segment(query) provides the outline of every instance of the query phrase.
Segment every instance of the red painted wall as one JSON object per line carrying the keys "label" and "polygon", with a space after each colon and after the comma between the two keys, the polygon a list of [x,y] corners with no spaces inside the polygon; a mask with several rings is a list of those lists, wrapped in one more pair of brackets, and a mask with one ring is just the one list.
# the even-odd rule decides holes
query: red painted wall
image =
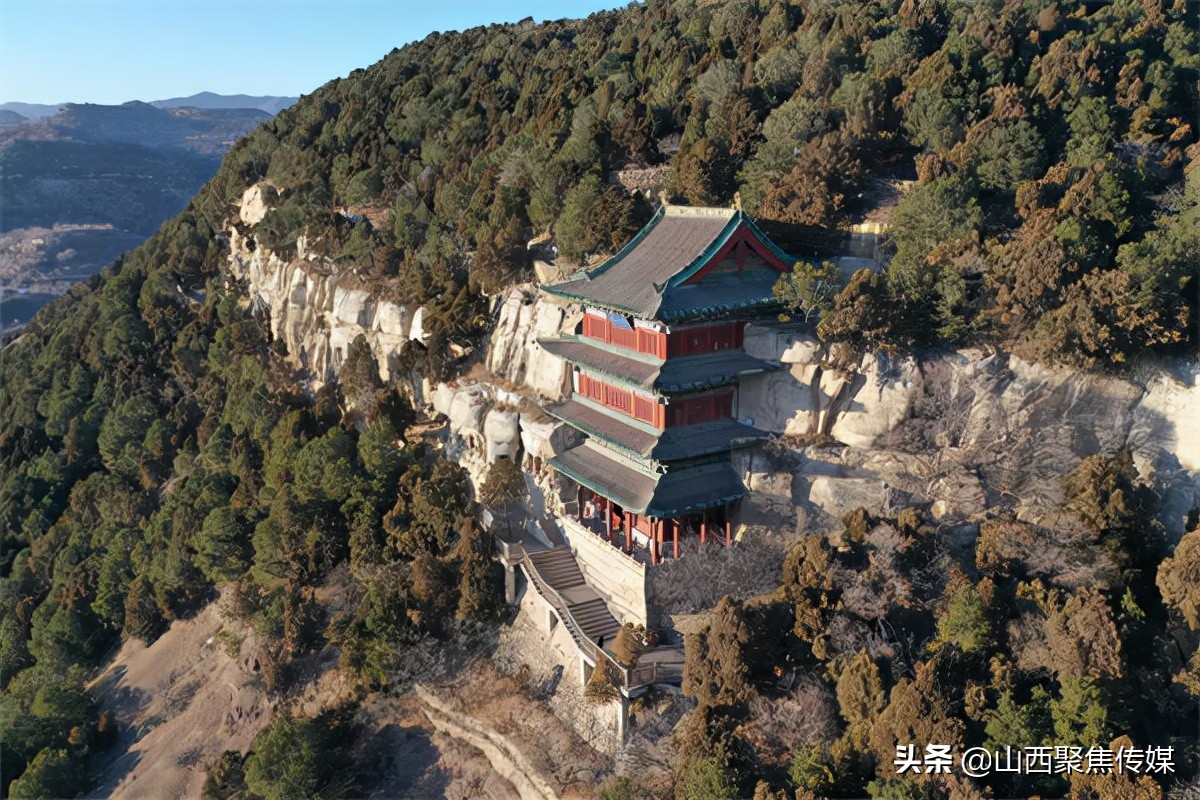
{"label": "red painted wall", "polygon": [[677,398],[665,405],[636,392],[616,386],[581,373],[578,376],[578,393],[624,415],[650,424],[661,430],[667,427],[675,427],[731,418],[733,410],[733,389],[728,389],[690,397]]}
{"label": "red painted wall", "polygon": [[731,418],[732,412],[733,390],[727,390],[693,397],[675,399],[667,407],[666,422],[668,427],[673,427]]}
{"label": "red painted wall", "polygon": [[700,327],[687,328],[673,331],[667,336],[667,357],[700,354],[743,347],[743,341],[745,322],[732,322]]}
{"label": "red painted wall", "polygon": [[606,317],[589,313],[584,316],[583,327],[583,335],[615,346],[665,359],[667,355],[666,334],[642,328],[627,329],[613,326]]}
{"label": "red painted wall", "polygon": [[742,347],[745,322],[731,322],[685,328],[666,334],[642,328],[627,329],[613,326],[606,317],[589,313],[584,316],[582,331],[583,335],[615,346],[664,359],[671,357],[700,354]]}
{"label": "red painted wall", "polygon": [[615,386],[581,373],[578,376],[578,392],[585,397],[632,418],[645,422],[663,430],[665,419],[665,409],[664,405],[650,398],[630,390]]}

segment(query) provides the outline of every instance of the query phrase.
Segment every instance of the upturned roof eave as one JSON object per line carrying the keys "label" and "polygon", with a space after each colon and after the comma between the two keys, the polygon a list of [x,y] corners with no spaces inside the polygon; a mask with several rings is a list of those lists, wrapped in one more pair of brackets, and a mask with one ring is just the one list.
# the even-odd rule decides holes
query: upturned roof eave
{"label": "upturned roof eave", "polygon": [[661,371],[651,387],[658,392],[665,394],[704,390],[737,384],[743,377],[777,371],[783,366],[755,359],[759,364],[701,380],[683,381],[677,380],[663,380]]}
{"label": "upturned roof eave", "polygon": [[[636,459],[649,459],[653,448],[648,451],[644,452],[612,437],[597,428],[570,416],[559,412],[551,407],[547,407],[546,412],[557,419],[602,444]],[[652,460],[651,467],[656,464]]]}
{"label": "upturned roof eave", "polygon": [[547,294],[586,306],[628,315],[647,321],[656,321],[655,312],[648,312],[644,309],[638,309],[564,290],[557,287],[561,284],[540,286],[540,290]]}

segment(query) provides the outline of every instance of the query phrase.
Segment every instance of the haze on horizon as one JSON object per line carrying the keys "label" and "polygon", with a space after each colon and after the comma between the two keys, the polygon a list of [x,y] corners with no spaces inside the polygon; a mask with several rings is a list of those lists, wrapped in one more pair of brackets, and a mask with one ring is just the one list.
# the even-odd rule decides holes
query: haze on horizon
{"label": "haze on horizon", "polygon": [[351,0],[337,3],[319,0],[123,0],[4,0],[0,5],[0,102],[51,104],[67,102],[117,104],[133,100],[151,101],[202,93],[295,96],[310,93],[328,81],[375,62],[392,50],[437,31],[450,31],[532,17],[537,20],[578,17],[626,4],[609,0],[553,0],[531,3],[526,0],[447,0],[432,7],[405,1]]}

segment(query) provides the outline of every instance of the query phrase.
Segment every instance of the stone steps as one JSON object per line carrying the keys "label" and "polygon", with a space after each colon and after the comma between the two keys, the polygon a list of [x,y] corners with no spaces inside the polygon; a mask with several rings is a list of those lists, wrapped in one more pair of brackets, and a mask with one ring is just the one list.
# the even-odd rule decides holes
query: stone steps
{"label": "stone steps", "polygon": [[610,643],[621,626],[611,613],[602,599],[598,597],[583,603],[575,604],[568,606],[571,614],[587,637],[596,643],[603,636],[606,643]]}
{"label": "stone steps", "polygon": [[584,585],[585,581],[577,563],[569,551],[564,548],[556,548],[551,550],[529,553],[529,557],[540,574],[551,586],[560,591],[574,587]]}
{"label": "stone steps", "polygon": [[529,552],[527,556],[538,577],[559,595],[573,624],[568,626],[574,639],[581,645],[580,638],[585,638],[595,645],[602,639],[609,646],[622,626],[611,612],[603,599],[586,581],[573,555],[564,547],[549,550]]}

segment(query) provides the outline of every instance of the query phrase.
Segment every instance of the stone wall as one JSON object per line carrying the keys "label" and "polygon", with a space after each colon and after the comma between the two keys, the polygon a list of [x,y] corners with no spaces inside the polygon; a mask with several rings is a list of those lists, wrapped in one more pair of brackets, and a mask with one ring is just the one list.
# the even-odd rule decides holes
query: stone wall
{"label": "stone wall", "polygon": [[563,527],[564,533],[588,584],[604,597],[610,609],[620,622],[647,625],[648,614],[645,583],[646,568],[640,562],[568,520]]}
{"label": "stone wall", "polygon": [[476,718],[456,711],[437,697],[432,691],[418,684],[414,688],[416,694],[425,706],[425,714],[436,729],[481,751],[488,760],[495,772],[511,783],[521,800],[557,800],[559,795],[551,785],[529,762],[520,749],[500,733]]}
{"label": "stone wall", "polygon": [[503,629],[493,658],[501,669],[511,673],[523,665],[528,668],[531,677],[539,683],[553,687],[545,699],[555,715],[568,724],[585,741],[599,752],[611,754],[621,747],[618,722],[621,706],[617,702],[597,704],[584,697],[584,663],[576,645],[550,605],[524,578],[517,615],[512,624]]}

